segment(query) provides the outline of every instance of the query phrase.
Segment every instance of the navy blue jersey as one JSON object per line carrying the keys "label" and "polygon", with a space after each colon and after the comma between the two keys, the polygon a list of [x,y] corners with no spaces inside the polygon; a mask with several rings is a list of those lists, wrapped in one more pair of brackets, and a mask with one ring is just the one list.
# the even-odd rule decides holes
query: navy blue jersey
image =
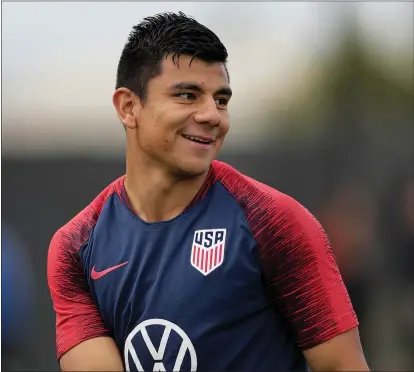
{"label": "navy blue jersey", "polygon": [[57,346],[58,359],[70,349],[85,340],[101,336],[113,337],[124,359],[125,369],[132,371],[286,371],[307,369],[302,352],[358,325],[356,317],[340,275],[326,235],[318,222],[306,209],[293,199],[240,173],[228,165],[215,160],[202,188],[191,204],[177,217],[166,222],[147,223],[132,213],[124,187],[124,176],[112,183],[88,206],[54,235],[49,249],[48,278],[56,314]]}

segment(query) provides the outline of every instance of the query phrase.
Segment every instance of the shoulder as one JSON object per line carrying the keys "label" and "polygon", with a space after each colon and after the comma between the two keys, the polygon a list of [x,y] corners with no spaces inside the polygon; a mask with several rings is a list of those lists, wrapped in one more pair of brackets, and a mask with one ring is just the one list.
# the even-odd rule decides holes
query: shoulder
{"label": "shoulder", "polygon": [[259,207],[262,211],[271,212],[280,211],[289,212],[302,212],[302,207],[296,199],[272,187],[250,177],[242,173],[224,162],[214,161],[213,166],[216,180],[221,183],[246,211],[250,212]]}
{"label": "shoulder", "polygon": [[74,251],[77,251],[88,241],[90,232],[96,224],[104,206],[109,197],[120,190],[121,190],[125,176],[122,176],[114,181],[104,189],[93,199],[91,203],[78,213],[70,220],[58,229],[54,234],[51,240],[49,250],[56,251],[66,247]]}
{"label": "shoulder", "polygon": [[305,350],[327,341],[340,334],[357,326],[358,322],[335,259],[329,239],[319,221],[303,206],[293,198],[271,187],[244,175],[224,163],[215,163],[214,168],[217,181],[222,183],[243,209],[252,233],[258,244],[260,259],[260,265],[271,301],[293,331],[296,343],[301,349]]}
{"label": "shoulder", "polygon": [[325,239],[325,235],[320,224],[311,212],[293,197],[243,174],[229,165],[221,162],[214,162],[215,179],[221,183],[236,200],[244,212],[247,220],[255,237],[260,238],[267,241],[276,236],[284,236],[288,239],[290,235],[311,237],[321,241]]}

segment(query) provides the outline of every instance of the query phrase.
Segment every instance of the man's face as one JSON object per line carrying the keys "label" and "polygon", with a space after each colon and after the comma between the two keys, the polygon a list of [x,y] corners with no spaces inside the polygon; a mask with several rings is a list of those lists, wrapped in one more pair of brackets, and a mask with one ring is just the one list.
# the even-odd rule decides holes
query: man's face
{"label": "man's face", "polygon": [[197,59],[193,60],[190,67],[190,57],[181,55],[178,66],[169,58],[162,61],[160,75],[150,80],[147,89],[147,99],[140,109],[136,118],[137,122],[137,129],[133,132],[134,138],[139,148],[143,151],[152,159],[166,167],[175,174],[183,176],[193,176],[200,175],[208,170],[212,161],[216,156],[222,145],[229,128],[229,117],[227,105],[231,95],[227,73],[222,63],[209,64]]}

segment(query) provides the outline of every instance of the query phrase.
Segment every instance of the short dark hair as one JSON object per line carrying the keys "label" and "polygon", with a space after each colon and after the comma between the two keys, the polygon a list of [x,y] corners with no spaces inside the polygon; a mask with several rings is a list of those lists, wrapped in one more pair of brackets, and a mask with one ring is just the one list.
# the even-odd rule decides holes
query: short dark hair
{"label": "short dark hair", "polygon": [[181,12],[177,13],[167,12],[144,18],[142,22],[134,26],[125,45],[120,58],[117,71],[116,88],[124,87],[133,91],[140,99],[145,100],[148,82],[161,73],[161,60],[171,55],[174,63],[178,63],[180,55],[187,55],[192,57],[191,61],[195,58],[211,63],[220,62],[226,65],[228,54],[225,47],[215,33],[195,20]]}

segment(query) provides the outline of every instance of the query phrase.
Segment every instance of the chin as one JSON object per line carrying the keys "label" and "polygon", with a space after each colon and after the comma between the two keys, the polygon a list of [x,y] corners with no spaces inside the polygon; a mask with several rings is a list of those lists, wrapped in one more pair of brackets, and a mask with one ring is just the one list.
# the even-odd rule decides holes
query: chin
{"label": "chin", "polygon": [[198,159],[197,161],[183,162],[179,162],[176,167],[175,172],[179,177],[186,178],[193,178],[201,176],[208,172],[211,166],[212,160],[208,161]]}

